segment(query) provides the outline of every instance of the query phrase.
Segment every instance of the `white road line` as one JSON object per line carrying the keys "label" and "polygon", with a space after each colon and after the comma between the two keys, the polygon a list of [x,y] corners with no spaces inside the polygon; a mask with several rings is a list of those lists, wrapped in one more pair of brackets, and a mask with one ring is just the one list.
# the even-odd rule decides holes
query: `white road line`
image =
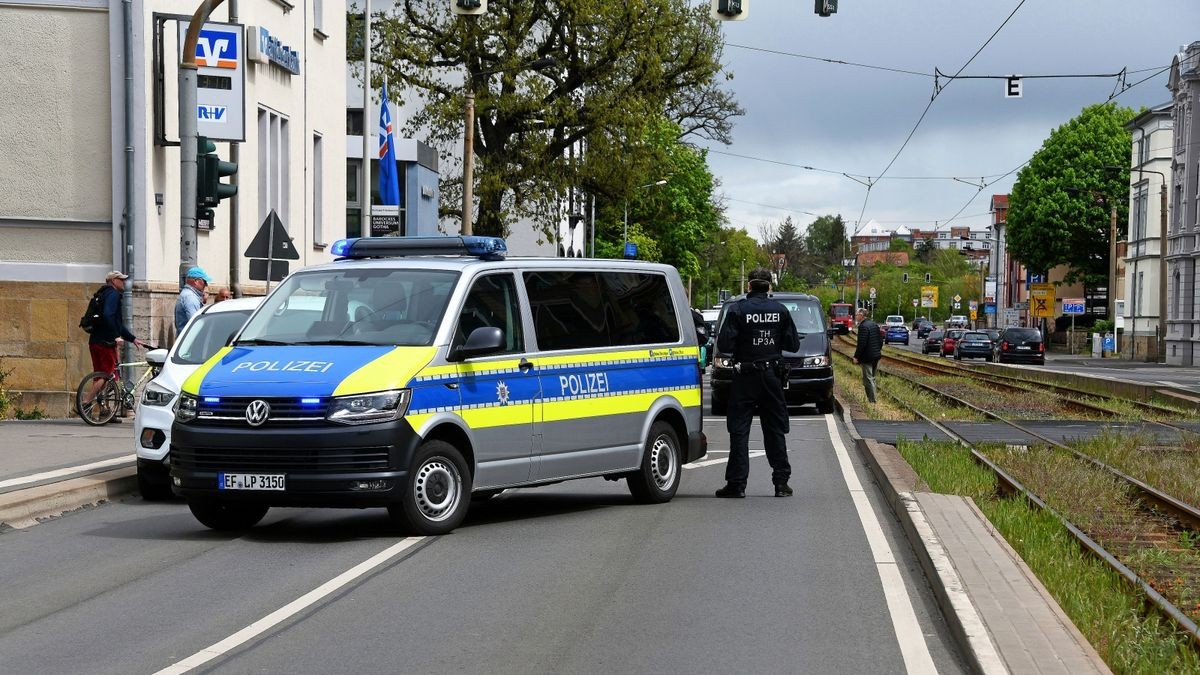
{"label": "white road line", "polygon": [[226,638],[198,652],[159,671],[156,675],[163,675],[185,673],[227,653],[269,630],[343,587],[393,559],[426,537],[408,537],[344,572],[281,608]]}
{"label": "white road line", "polygon": [[832,415],[825,415],[827,426],[843,476],[851,495],[870,547],[883,588],[898,643],[908,673],[937,673],[936,669],[912,605],[909,594],[898,568],[894,555],[855,472]]}
{"label": "white road line", "polygon": [[0,481],[0,490],[12,487],[34,483],[46,480],[60,478],[69,475],[117,466],[136,460],[136,454],[129,455],[50,471]]}
{"label": "white road line", "polygon": [[[719,464],[723,464],[728,462],[728,457],[724,458],[717,458],[697,461],[683,465],[683,469],[694,469]],[[748,453],[749,458],[764,456],[766,452],[760,451]]]}

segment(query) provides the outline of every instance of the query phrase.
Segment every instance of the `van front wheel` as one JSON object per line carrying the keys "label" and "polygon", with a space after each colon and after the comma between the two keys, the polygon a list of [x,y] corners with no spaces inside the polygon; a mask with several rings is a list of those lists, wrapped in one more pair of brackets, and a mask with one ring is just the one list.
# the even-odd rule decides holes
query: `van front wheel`
{"label": "van front wheel", "polygon": [[635,500],[640,503],[664,503],[672,499],[678,488],[682,469],[679,443],[674,430],[670,425],[662,421],[657,421],[652,426],[644,451],[640,468],[626,475],[628,488]]}
{"label": "van front wheel", "polygon": [[459,450],[446,441],[432,440],[424,443],[417,449],[400,502],[388,507],[389,515],[405,530],[418,535],[438,535],[450,532],[463,521],[470,503],[472,484],[470,472]]}

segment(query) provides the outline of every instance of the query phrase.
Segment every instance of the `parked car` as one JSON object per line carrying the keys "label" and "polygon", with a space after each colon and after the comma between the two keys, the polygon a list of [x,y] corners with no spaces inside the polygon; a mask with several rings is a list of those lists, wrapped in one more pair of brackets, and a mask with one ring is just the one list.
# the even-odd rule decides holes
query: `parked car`
{"label": "parked car", "polygon": [[924,338],[935,328],[933,323],[927,319],[923,318],[914,321],[914,329],[917,333],[917,338]]}
{"label": "parked car", "polygon": [[941,348],[941,356],[952,356],[955,352],[956,341],[967,331],[964,329],[947,329],[943,337]]}
{"label": "parked car", "polygon": [[944,335],[944,331],[938,329],[934,329],[927,334],[922,345],[922,354],[936,353],[940,355]]}
{"label": "parked car", "polygon": [[959,360],[966,358],[979,358],[987,360],[992,359],[992,342],[985,332],[977,331],[968,331],[955,341],[954,359]]}
{"label": "parked car", "polygon": [[902,325],[888,325],[885,332],[884,339],[884,344],[898,343],[908,345],[910,338],[909,332],[906,326]]}
{"label": "parked car", "polygon": [[261,302],[263,298],[240,298],[207,305],[198,312],[184,328],[169,351],[165,350],[165,357],[161,373],[147,384],[134,418],[134,442],[137,459],[137,476],[139,491],[145,500],[168,499],[172,494],[169,475],[169,452],[175,401],[186,379],[227,343]]}
{"label": "parked car", "polygon": [[1044,365],[1045,359],[1045,345],[1040,331],[1035,328],[1008,328],[1003,331],[1000,341],[1000,347],[997,353],[997,359],[1000,363],[1015,362],[1027,362],[1039,365]]}

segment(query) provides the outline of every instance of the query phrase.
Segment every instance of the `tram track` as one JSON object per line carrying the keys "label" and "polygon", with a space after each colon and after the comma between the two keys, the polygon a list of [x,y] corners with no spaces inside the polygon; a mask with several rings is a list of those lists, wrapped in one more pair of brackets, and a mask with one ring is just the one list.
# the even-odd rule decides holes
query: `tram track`
{"label": "tram track", "polygon": [[[1146,539],[1135,536],[1124,540],[1116,539],[1109,542],[1110,546],[1119,547],[1122,555],[1131,556],[1157,547],[1155,543],[1181,527],[1193,533],[1200,533],[1200,509],[1160,490],[1101,461],[983,407],[910,377],[892,371],[887,373],[947,402],[1010,426],[1117,480],[1126,487],[1129,502],[1144,512],[1148,522],[1156,523],[1157,527],[1150,526]],[[1113,553],[1059,511],[1050,506],[1048,502],[977,448],[965,437],[944,423],[934,419],[895,397],[890,397],[898,404],[932,425],[948,438],[966,447],[975,461],[992,472],[1007,492],[1024,495],[1031,503],[1053,515],[1088,550],[1104,561],[1141,592],[1168,617],[1200,644],[1200,632],[1194,619],[1183,611],[1157,588],[1200,589],[1200,569],[1181,571],[1167,580],[1140,575],[1121,561],[1121,557]],[[1187,607],[1195,614],[1200,615],[1200,603]],[[843,358],[851,358],[845,351],[835,348],[835,352]],[[1183,599],[1189,596],[1181,591],[1173,594]],[[929,368],[940,374],[948,374],[941,370]]]}

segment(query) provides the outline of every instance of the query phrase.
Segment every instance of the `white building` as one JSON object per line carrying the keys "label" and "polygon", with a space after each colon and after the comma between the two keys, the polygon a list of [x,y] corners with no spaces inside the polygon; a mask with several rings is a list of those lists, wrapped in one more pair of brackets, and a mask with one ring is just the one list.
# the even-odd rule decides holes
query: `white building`
{"label": "white building", "polygon": [[[13,373],[6,386],[26,393],[24,407],[41,406],[49,415],[66,414],[68,395],[90,367],[85,335],[75,326],[88,298],[111,268],[133,275],[127,322],[144,341],[167,345],[174,338],[173,307],[179,286],[181,189],[177,115],[178,13],[195,9],[165,0],[0,0],[0,150],[7,159],[0,167],[0,311],[0,359]],[[233,53],[244,69],[244,139],[235,151],[228,142],[216,143],[220,158],[238,162],[238,195],[217,207],[213,229],[198,232],[197,260],[214,280],[210,290],[229,285],[243,293],[262,294],[267,284],[250,278],[250,263],[243,253],[271,209],[277,212],[299,256],[289,269],[330,260],[325,245],[344,235],[345,153],[345,21],[340,6],[279,0],[227,0],[210,20],[237,23],[245,29]]]}
{"label": "white building", "polygon": [[1132,135],[1130,182],[1130,204],[1126,237],[1128,243],[1125,261],[1124,317],[1125,331],[1124,354],[1133,359],[1157,358],[1161,354],[1160,291],[1165,293],[1165,285],[1160,288],[1160,280],[1166,279],[1162,273],[1161,224],[1167,216],[1162,207],[1162,195],[1170,183],[1173,130],[1171,116],[1170,103],[1152,107],[1126,124]]}
{"label": "white building", "polygon": [[1200,42],[1192,42],[1173,59],[1168,85],[1172,95],[1173,148],[1168,233],[1167,345],[1166,362],[1173,365],[1195,365],[1200,354],[1200,276],[1196,274],[1200,253],[1200,128],[1195,114],[1200,105]]}

